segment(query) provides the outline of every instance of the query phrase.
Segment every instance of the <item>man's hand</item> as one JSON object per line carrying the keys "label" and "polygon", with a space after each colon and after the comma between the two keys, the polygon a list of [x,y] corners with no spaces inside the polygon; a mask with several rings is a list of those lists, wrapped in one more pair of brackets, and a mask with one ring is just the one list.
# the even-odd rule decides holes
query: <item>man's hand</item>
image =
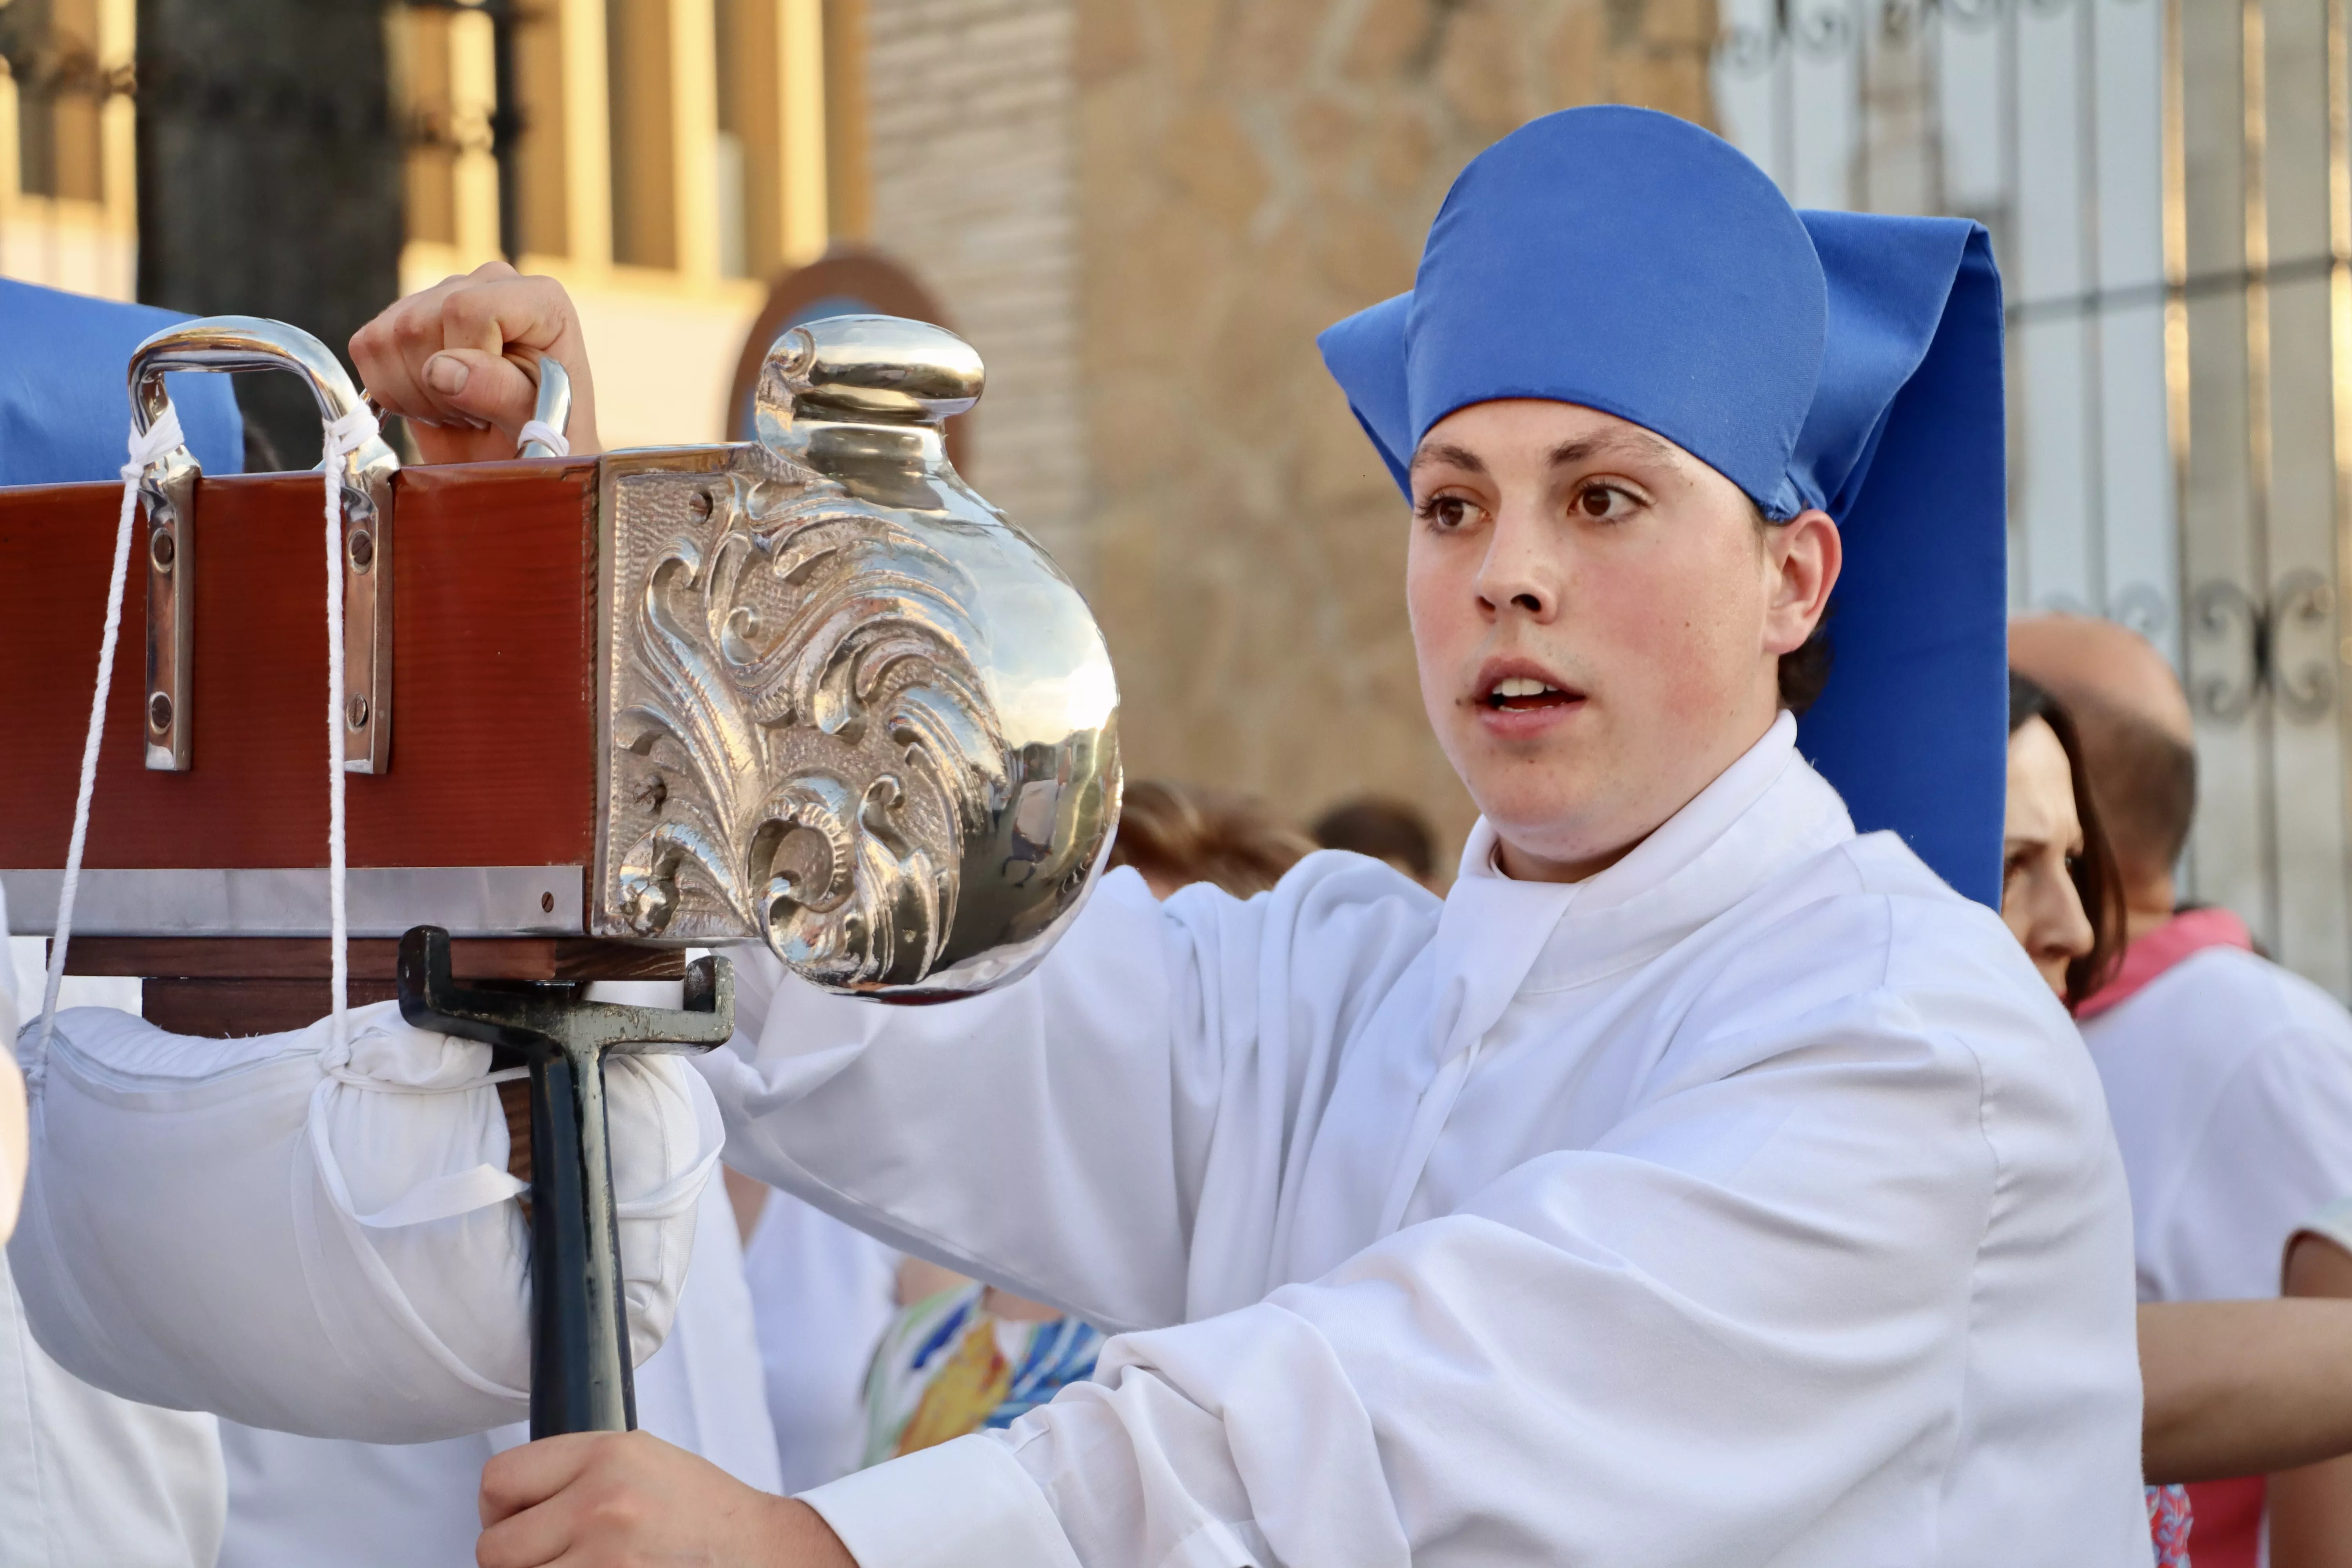
{"label": "man's hand", "polygon": [[600,451],[587,353],[574,307],[561,285],[546,277],[525,277],[499,260],[394,303],[352,337],[350,351],[366,387],[384,410],[408,419],[419,452],[428,464],[512,458],[521,426],[534,416],[540,357],[551,354],[570,375],[572,398],[567,437],[574,456]]}
{"label": "man's hand", "polygon": [[855,1562],[817,1513],[803,1502],[754,1490],[709,1463],[643,1432],[569,1435],[540,1440],[496,1455],[484,1468],[479,1507],[485,1529],[476,1550],[479,1568],[651,1568],[656,1564],[688,1563],[740,1568],[857,1568]]}

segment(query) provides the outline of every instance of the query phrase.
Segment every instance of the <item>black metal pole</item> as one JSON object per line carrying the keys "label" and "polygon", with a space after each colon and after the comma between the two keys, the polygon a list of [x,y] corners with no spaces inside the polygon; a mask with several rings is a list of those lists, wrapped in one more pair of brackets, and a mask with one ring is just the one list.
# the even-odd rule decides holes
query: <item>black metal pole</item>
{"label": "black metal pole", "polygon": [[727,1039],[733,1029],[732,975],[722,958],[700,959],[688,970],[684,1010],[654,1009],[582,1001],[574,984],[489,982],[461,985],[451,977],[450,937],[440,928],[416,927],[402,938],[399,963],[400,1010],[411,1025],[486,1043],[530,1063],[532,1139],[532,1338],[531,1436],[536,1438],[571,1432],[630,1430],[635,1426],[633,1376],[609,1146],[604,1064],[606,1053],[708,1048]]}

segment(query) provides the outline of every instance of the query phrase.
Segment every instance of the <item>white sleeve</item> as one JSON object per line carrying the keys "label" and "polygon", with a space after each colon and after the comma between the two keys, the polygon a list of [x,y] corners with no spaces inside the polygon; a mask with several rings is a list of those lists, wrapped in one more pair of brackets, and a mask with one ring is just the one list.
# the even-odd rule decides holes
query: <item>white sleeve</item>
{"label": "white sleeve", "polygon": [[[528,1242],[487,1047],[409,1027],[386,1002],[351,1012],[347,1054],[334,1057],[325,1021],[292,1034],[224,1040],[172,1036],[132,1016],[98,1007],[62,1012],[47,1057],[33,1064],[33,1162],[23,1221],[8,1252],[27,1318],[43,1348],[77,1377],[127,1398],[312,1436],[405,1444],[481,1431],[527,1415],[530,1348]],[[641,1361],[663,1342],[691,1253],[698,1199],[718,1159],[721,1130],[702,1080],[672,1058],[622,1058],[609,1065],[607,1102],[632,1350]]]}
{"label": "white sleeve", "polygon": [[[1397,1231],[1317,1280],[1283,1286],[1255,1305],[1108,1343],[1096,1375],[1011,1426],[891,1462],[807,1495],[866,1568],[1348,1563],[1352,1568],[1534,1562],[1656,1568],[1703,1562],[1857,1562],[1886,1549],[1884,1477],[1971,1450],[1979,1404],[2058,1433],[2103,1435],[2067,1473],[2087,1480],[2049,1547],[2053,1562],[2144,1564],[2127,1227],[2116,1161],[2092,1138],[2103,1114],[2090,1068],[2005,1079],[1953,1031],[1882,989],[1713,1037],[1691,1070],[1670,1053],[1622,1121],[1592,1143],[1529,1160],[1450,1215]],[[2007,1034],[2011,1061],[2056,1049],[2063,1019],[2021,1018],[1998,990],[1953,1002],[1978,1032]],[[1982,1401],[1976,1380],[1997,1375],[2032,1384],[2034,1394]],[[1999,1537],[2016,1521],[1949,1520],[1955,1538]],[[1976,1338],[1979,1311],[2023,1329],[2011,1343]],[[2000,1433],[2008,1464],[2035,1462],[2032,1436]],[[2072,1273],[2036,1262],[2045,1247],[2084,1265]]]}
{"label": "white sleeve", "polygon": [[[726,1119],[729,1163],[897,1246],[1117,1330],[1181,1321],[1204,1299],[1229,1303],[1263,1295],[1267,1241],[1294,1119],[1308,1093],[1319,1094],[1336,1052],[1425,946],[1439,906],[1393,871],[1358,857],[1320,855],[1301,863],[1274,892],[1243,902],[1204,885],[1158,903],[1134,871],[1113,871],[1035,973],[992,994],[930,1006],[898,1006],[818,992],[757,952],[738,958],[780,976],[761,1031],[699,1059]],[[1196,1235],[1220,1237],[1217,1256],[1195,1256]]]}
{"label": "white sleeve", "polygon": [[2352,1027],[2299,1019],[2284,1023],[2252,1050],[2216,1093],[2200,1132],[2168,1177],[2168,1205],[2157,1243],[2173,1288],[2183,1300],[2263,1297],[2277,1295],[2284,1247],[2292,1232],[2318,1209],[2352,1193]]}

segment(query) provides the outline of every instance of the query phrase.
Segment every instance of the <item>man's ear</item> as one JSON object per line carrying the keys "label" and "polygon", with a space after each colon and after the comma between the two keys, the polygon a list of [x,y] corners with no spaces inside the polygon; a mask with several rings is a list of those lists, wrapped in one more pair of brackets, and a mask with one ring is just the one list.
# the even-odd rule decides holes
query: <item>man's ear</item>
{"label": "man's ear", "polygon": [[1842,540],[1836,524],[1826,512],[1815,508],[1766,530],[1767,565],[1772,580],[1766,609],[1764,651],[1774,655],[1789,653],[1802,646],[1824,614],[1842,567]]}

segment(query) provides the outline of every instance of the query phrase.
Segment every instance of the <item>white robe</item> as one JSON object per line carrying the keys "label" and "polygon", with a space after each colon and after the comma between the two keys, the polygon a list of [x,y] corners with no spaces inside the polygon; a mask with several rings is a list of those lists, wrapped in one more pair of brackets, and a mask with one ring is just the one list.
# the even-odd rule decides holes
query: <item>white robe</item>
{"label": "white robe", "polygon": [[[36,1342],[5,1255],[0,1253],[0,1560],[13,1568],[212,1568],[222,1539],[226,1505],[223,1461],[215,1417],[133,1403],[91,1386],[67,1373]],[[5,892],[0,892],[0,1043],[16,1039],[19,993],[28,999],[22,1014],[37,1014],[41,995],[38,942],[9,939]]]}
{"label": "white robe", "polygon": [[[480,1471],[490,1456],[528,1440],[527,1423],[426,1444],[384,1445],[306,1437],[223,1422],[230,1510],[218,1568],[467,1568],[475,1560]],[[700,1199],[693,1254],[668,1339],[635,1372],[640,1427],[710,1460],[748,1484],[772,1492],[781,1487],[774,1440],[761,1394],[759,1350],[732,1215],[720,1183],[712,1182]]]}
{"label": "white robe", "polygon": [[898,1256],[891,1249],[789,1194],[771,1191],[744,1252],[744,1268],[754,1312],[766,1393],[784,1489],[798,1493],[858,1468],[866,1443],[866,1380],[877,1347],[897,1313],[895,1271]]}
{"label": "white robe", "polygon": [[2252,952],[2219,947],[2192,954],[2082,1027],[2093,1060],[2103,1079],[2133,1200],[2140,1296],[2148,1301],[2275,1297],[2280,1291],[2284,1245],[2292,1232],[2323,1206],[2352,1194],[2352,1015],[2317,986]]}
{"label": "white robe", "polygon": [[730,1162],[919,1252],[1117,1329],[1097,1376],[1013,1425],[866,1470],[808,1494],[866,1568],[1270,1563],[1360,1568],[1420,1563],[1927,1565],[2019,1562],[2146,1568],[2129,1213],[2097,1081],[2067,1019],[1996,917],[1950,892],[1889,834],[1857,838],[1836,795],[1795,755],[1788,720],[1619,864],[1576,887],[1517,883],[1495,874],[1483,824],[1444,906],[1388,868],[1351,855],[1318,854],[1248,903],[1197,888],[1159,905],[1131,872],[1114,873],[1035,974],[985,998],[898,1009],[786,984],[733,1047],[702,1059],[728,1123]]}

